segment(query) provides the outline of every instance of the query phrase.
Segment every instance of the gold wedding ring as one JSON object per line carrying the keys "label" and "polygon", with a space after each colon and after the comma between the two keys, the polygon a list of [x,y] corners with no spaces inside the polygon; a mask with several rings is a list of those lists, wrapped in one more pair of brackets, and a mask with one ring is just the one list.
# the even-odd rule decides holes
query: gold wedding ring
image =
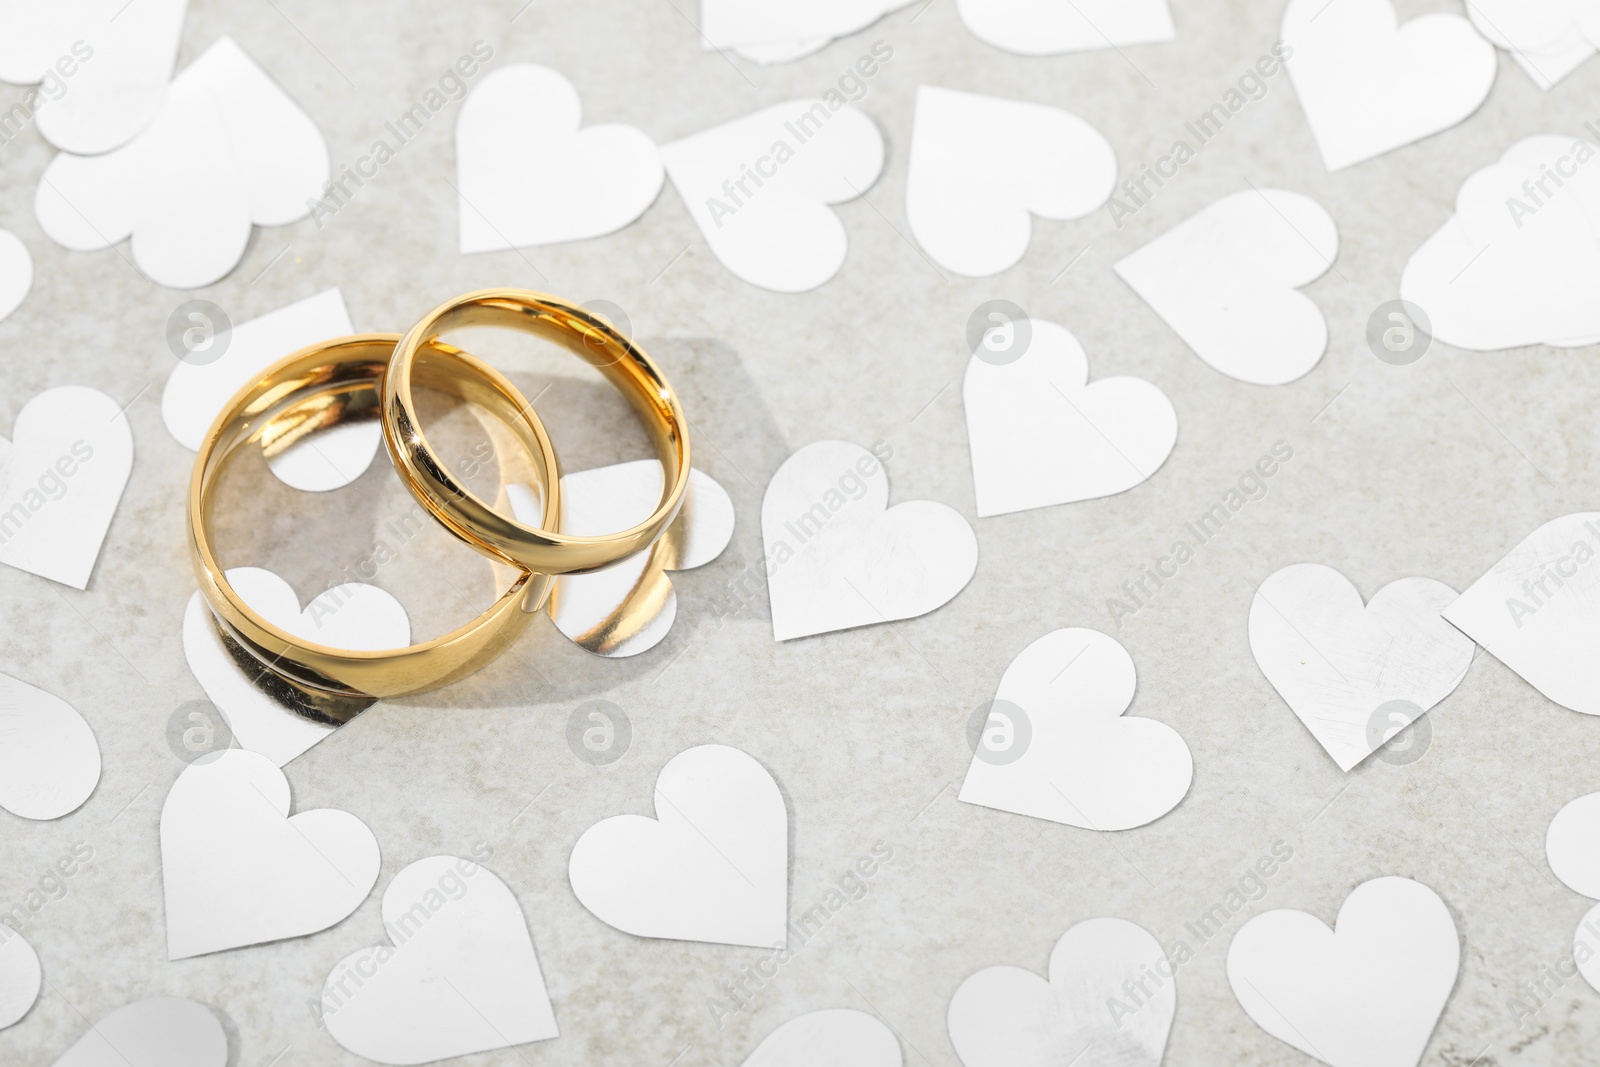
{"label": "gold wedding ring", "polygon": [[[583,308],[544,294],[512,288],[472,292],[439,306],[414,325],[395,348],[382,387],[384,436],[392,460],[420,504],[459,538],[494,558],[543,574],[581,574],[605,568],[650,548],[670,526],[681,508],[691,469],[686,419],[674,391],[651,359],[604,319]],[[574,536],[560,533],[558,524],[546,521],[543,529],[532,528],[496,511],[456,480],[431,449],[419,421],[411,393],[420,351],[446,330],[482,325],[519,329],[564,346],[596,368],[621,391],[644,422],[663,469],[663,489],[659,504],[651,515],[633,528],[604,536]]]}
{"label": "gold wedding ring", "polygon": [[[308,642],[269,622],[244,602],[228,581],[213,552],[211,512],[216,485],[229,462],[249,445],[269,459],[321,429],[380,418],[381,382],[401,336],[394,334],[365,334],[336,339],[302,349],[270,367],[234,397],[209,430],[197,457],[189,495],[188,528],[191,561],[202,593],[223,631],[262,664],[312,698],[325,697],[336,706],[340,700],[399,696],[437,688],[476,671],[508,647],[527,626],[548,596],[551,572],[517,566],[517,577],[495,603],[471,622],[439,638],[402,649],[352,652]],[[447,392],[486,409],[504,423],[525,449],[541,491],[544,526],[559,528],[560,474],[554,450],[537,415],[511,383],[484,362],[437,340],[425,340],[413,346],[406,370],[423,386]]]}

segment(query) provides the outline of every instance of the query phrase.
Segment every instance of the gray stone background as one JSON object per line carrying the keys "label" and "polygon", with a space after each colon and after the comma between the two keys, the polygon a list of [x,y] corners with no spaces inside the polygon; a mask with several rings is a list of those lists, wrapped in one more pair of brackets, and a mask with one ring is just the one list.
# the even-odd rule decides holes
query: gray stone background
{"label": "gray stone background", "polygon": [[[29,1017],[0,1035],[5,1063],[49,1064],[97,1017],[140,996],[183,993],[217,1009],[240,1067],[359,1063],[317,1028],[309,1006],[335,961],[382,938],[380,892],[408,862],[485,843],[528,918],[564,1036],[464,1063],[735,1065],[779,1023],[811,1009],[846,1006],[877,1013],[898,1031],[907,1064],[955,1064],[943,1021],[951,993],[975,969],[1004,962],[1042,971],[1059,934],[1088,916],[1124,916],[1171,945],[1281,839],[1295,856],[1181,972],[1169,1064],[1300,1064],[1309,1060],[1259,1031],[1234,1001],[1223,974],[1227,940],[1252,913],[1294,906],[1330,922],[1351,887],[1380,874],[1419,878],[1449,902],[1464,943],[1460,977],[1427,1052],[1426,1064],[1575,1064],[1600,1034],[1600,996],[1576,978],[1525,1019],[1507,1001],[1564,957],[1588,903],[1553,880],[1542,853],[1549,818],[1591,789],[1596,723],[1551,704],[1488,655],[1429,717],[1432,747],[1419,762],[1338,771],[1255,668],[1245,635],[1252,585],[1288,562],[1319,561],[1347,573],[1366,597],[1399,576],[1430,575],[1462,589],[1536,525],[1594,500],[1593,350],[1467,354],[1440,346],[1410,368],[1379,364],[1362,340],[1369,312],[1396,294],[1404,260],[1449,214],[1460,182],[1525,135],[1579,132],[1599,112],[1600,60],[1545,95],[1505,56],[1489,101],[1460,127],[1334,176],[1325,172],[1291,87],[1281,75],[1133,219],[1038,223],[1026,258],[1003,276],[974,282],[940,274],[909,243],[903,205],[914,90],[923,82],[1064,106],[1107,133],[1125,176],[1158,156],[1276,40],[1281,0],[1175,1],[1176,43],[1040,59],[1005,55],[972,38],[949,0],[908,8],[806,60],[769,70],[700,50],[690,0],[346,4],[193,2],[178,65],[229,33],[316,119],[338,163],[352,161],[479,39],[494,46],[493,65],[536,60],[576,82],[588,122],[629,121],[664,143],[794,96],[820,94],[878,38],[895,52],[859,105],[885,132],[888,165],[865,199],[840,207],[852,247],[840,275],[814,293],[777,295],[741,283],[712,257],[673,188],[624,233],[576,245],[463,257],[457,253],[452,104],[335,218],[261,231],[232,275],[196,295],[152,286],[117,252],[69,253],[40,234],[32,194],[52,151],[31,130],[0,149],[0,221],[31,248],[38,279],[24,307],[0,326],[0,433],[40,389],[85,382],[131,404],[135,470],[87,593],[0,569],[0,669],[66,697],[94,726],[106,763],[98,791],[76,814],[42,825],[0,813],[0,906],[19,901],[75,842],[92,844],[96,859],[25,927],[49,982]],[[176,963],[165,960],[157,826],[163,796],[183,767],[164,739],[173,709],[202,694],[183,661],[179,621],[194,586],[183,550],[183,504],[191,459],[160,423],[167,315],[192,295],[216,300],[239,322],[337,284],[359,329],[400,329],[455,292],[511,284],[618,303],[681,390],[697,429],[697,461],[733,493],[741,525],[721,561],[677,580],[684,612],[664,645],[629,663],[592,660],[543,622],[506,658],[450,690],[381,705],[288,767],[297,809],[339,806],[369,823],[384,850],[379,888],[349,920],[315,937]],[[744,1010],[717,1026],[707,1001],[762,952],[634,938],[606,927],[579,906],[565,881],[568,850],[586,826],[616,812],[649,813],[656,772],[677,751],[711,741],[745,748],[773,771],[790,805],[792,916],[809,907],[880,840],[895,858]],[[767,479],[790,450],[826,437],[893,443],[892,500],[936,498],[974,518],[982,555],[975,580],[953,603],[922,619],[775,646],[761,595],[719,628],[708,609],[760,554],[759,500]],[[1172,723],[1195,751],[1196,777],[1186,801],[1155,825],[1110,837],[957,803],[969,719],[1017,652],[1050,628],[1106,628],[1132,652],[1141,680],[1130,713]],[[1088,348],[1092,375],[1137,374],[1164,388],[1180,414],[1177,450],[1148,484],[1111,499],[976,521],[960,394],[968,313],[997,296],[1071,328]],[[1332,339],[1323,362],[1291,386],[1252,388],[1206,367],[1111,271],[1112,262],[1245,182],[1306,192],[1331,210],[1343,239],[1335,269],[1306,289],[1327,315]],[[289,544],[245,537],[228,563],[276,565],[307,601],[361,555],[404,496],[381,458],[357,486],[325,498],[261,496],[260,530],[276,506],[302,509]],[[569,470],[648,453],[619,406],[573,362],[515,365],[525,389],[554,372],[560,385],[539,403]],[[1295,458],[1151,603],[1115,627],[1105,602],[1279,439]],[[443,623],[422,579],[449,560],[489,595],[489,568],[459,546],[423,540],[377,580],[405,601],[422,631]],[[633,748],[608,768],[580,763],[563,740],[572,709],[602,695],[632,717]],[[1459,4],[1402,2],[1403,18]]]}

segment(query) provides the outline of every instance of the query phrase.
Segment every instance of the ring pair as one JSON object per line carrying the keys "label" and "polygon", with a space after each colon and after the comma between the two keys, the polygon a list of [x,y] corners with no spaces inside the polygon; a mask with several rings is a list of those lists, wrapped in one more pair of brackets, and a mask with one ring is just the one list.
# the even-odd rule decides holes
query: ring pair
{"label": "ring pair", "polygon": [[[221,630],[262,665],[312,699],[357,700],[405,695],[440,687],[472,673],[506,650],[547,601],[553,576],[597,571],[650,549],[678,516],[691,472],[686,419],[672,387],[647,355],[596,313],[550,296],[525,290],[497,289],[467,293],[436,308],[403,335],[374,333],[337,338],[301,349],[270,367],[234,396],[212,425],[197,455],[189,496],[187,536],[196,579]],[[212,503],[221,470],[248,445],[270,459],[321,430],[375,418],[381,421],[386,450],[414,499],[456,538],[517,572],[515,580],[493,605],[471,622],[436,639],[401,649],[366,651],[336,649],[305,640],[270,622],[247,604],[231,585],[212,552]],[[663,469],[662,494],[654,513],[633,528],[596,538],[562,534],[561,475],[555,451],[535,410],[510,381],[483,361],[438,339],[444,331],[474,326],[512,328],[555,342],[587,361],[623,393],[644,423]],[[413,399],[413,385],[441,390],[487,410],[523,447],[543,506],[539,524],[531,527],[498,512],[460,482],[430,447]]]}

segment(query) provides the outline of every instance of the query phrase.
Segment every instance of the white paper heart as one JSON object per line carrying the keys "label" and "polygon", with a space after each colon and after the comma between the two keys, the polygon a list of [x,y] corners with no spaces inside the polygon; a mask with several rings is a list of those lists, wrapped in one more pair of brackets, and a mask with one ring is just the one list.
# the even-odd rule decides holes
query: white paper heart
{"label": "white paper heart", "polygon": [[[1591,793],[1567,803],[1550,822],[1546,839],[1546,853],[1551,869],[1561,881],[1574,891],[1592,899],[1600,900],[1600,840],[1600,793]],[[1588,983],[1600,991],[1600,905],[1596,905],[1580,922],[1574,933],[1574,961]]]}
{"label": "white paper heart", "polygon": [[1050,0],[957,0],[957,10],[969,30],[981,40],[997,47],[1022,55],[1046,55],[1169,41],[1177,36],[1167,0],[1075,0],[1065,4]]}
{"label": "white paper heart", "polygon": [[1032,215],[1058,220],[1081,218],[1107,202],[1116,182],[1116,160],[1110,144],[1092,125],[1061,108],[923,85],[918,91],[906,191],[906,213],[913,236],[936,262],[957,273],[977,277],[992,275],[1014,266],[1026,252],[1032,232]]}
{"label": "white paper heart", "polygon": [[903,1060],[898,1040],[893,1031],[876,1018],[863,1012],[847,1009],[828,1009],[807,1013],[784,1023],[769,1033],[743,1063],[743,1067],[902,1067]]}
{"label": "white paper heart", "polygon": [[1401,296],[1422,309],[1429,319],[1431,336],[1462,348],[1488,350],[1543,344],[1588,345],[1600,331],[1600,307],[1592,297],[1600,285],[1600,167],[1587,166],[1600,149],[1570,137],[1547,135],[1518,141],[1498,162],[1475,172],[1463,184],[1456,199],[1456,212],[1409,258],[1401,279]]}
{"label": "white paper heart", "polygon": [[787,940],[788,815],[776,782],[760,763],[742,751],[723,745],[704,745],[679,753],[662,768],[655,785],[655,818],[625,814],[605,819],[586,830],[574,847],[569,862],[569,880],[579,901],[602,922],[638,936],[771,948]]}
{"label": "white paper heart", "polygon": [[[221,637],[199,592],[190,597],[183,620],[183,646],[189,667],[243,749],[263,755],[277,766],[284,766],[338,728],[307,716],[252,681]],[[301,638],[331,647],[361,651],[374,651],[406,647],[411,641],[410,621],[403,607],[390,593],[369,584],[346,583],[322,593],[302,610],[296,593],[280,576],[262,568],[243,567],[227,569],[226,576],[238,595],[269,622]]]}
{"label": "white paper heart", "polygon": [[8,230],[0,230],[0,322],[10,316],[23,302],[31,288],[33,280],[33,266],[31,256],[22,241]]}
{"label": "white paper heart", "polygon": [[[178,361],[162,395],[162,416],[169,432],[184,447],[197,452],[213,422],[234,394],[270,365],[308,345],[355,332],[339,289],[333,288],[248,321],[218,337],[211,322],[195,322],[201,341],[192,358]],[[347,424],[301,441],[268,461],[269,469],[285,484],[307,491],[327,491],[348,485],[368,469],[381,442],[381,425],[375,422]],[[204,346],[223,345],[221,356],[211,357]],[[203,312],[193,312],[190,320],[205,318]]]}
{"label": "white paper heart", "polygon": [[881,461],[873,453],[850,442],[821,441],[798,450],[775,472],[763,498],[762,527],[775,639],[779,641],[924,615],[952,600],[971,580],[977,567],[977,539],[969,523],[951,507],[930,501],[910,501],[888,508],[889,483]]}
{"label": "white paper heart", "polygon": [[43,172],[35,199],[35,211],[46,234],[68,248],[84,251],[104,249],[131,237],[132,260],[152,280],[169,288],[194,289],[219,281],[239,263],[255,226],[279,226],[304,218],[322,195],[331,170],[328,149],[314,122],[230,38],[222,37],[173,80],[159,115],[142,133],[120,148],[97,156],[58,155]]}
{"label": "white paper heart", "polygon": [[21,934],[7,926],[0,928],[0,1029],[10,1027],[25,1017],[37,999],[42,986],[42,969],[38,956]]}
{"label": "white paper heart", "polygon": [[1444,617],[1558,705],[1586,714],[1600,714],[1600,663],[1592,652],[1600,637],[1600,564],[1594,561],[1600,550],[1600,513],[1577,513],[1555,519],[1536,529],[1444,609]]}
{"label": "white paper heart", "polygon": [[47,390],[33,398],[17,416],[11,442],[0,441],[0,562],[81,590],[86,588],[131,472],[134,441],[121,405],[105,394],[85,386],[65,386]]}
{"label": "white paper heart", "polygon": [[36,123],[40,133],[59,149],[86,155],[100,154],[120,146],[148,126],[159,113],[171,78],[188,0],[141,0],[133,5],[121,0],[56,0],[43,4],[17,0],[0,0],[0,81],[39,86]]}
{"label": "white paper heart", "polygon": [[1600,40],[1600,5],[1593,0],[1471,0],[1465,11],[1476,29],[1493,44],[1508,51],[1542,90],[1549,90],[1591,57],[1595,51],[1594,41]]}
{"label": "white paper heart", "polygon": [[[676,618],[677,598],[667,571],[691,570],[714,561],[731,541],[735,519],[732,501],[721,485],[698,469],[692,469],[683,507],[653,552],[641,554],[594,574],[557,576],[548,607],[558,629],[576,644],[597,655],[616,658],[638,655],[656,646],[669,632]],[[563,532],[577,536],[599,536],[630,528],[650,516],[660,500],[663,470],[658,460],[643,460],[562,475]],[[526,486],[507,487],[514,514],[522,521],[537,525],[539,507]],[[625,620],[620,615],[624,605],[632,608]]]}
{"label": "white paper heart", "polygon": [[971,975],[957,990],[948,1008],[948,1028],[952,1044],[965,1067],[1160,1067],[1176,1007],[1175,971],[1157,940],[1139,925],[1119,918],[1096,918],[1077,923],[1062,936],[1051,953],[1048,982],[1026,968],[994,966]]}
{"label": "white paper heart", "polygon": [[1116,271],[1208,364],[1238,380],[1263,385],[1285,384],[1304,375],[1316,365],[1327,347],[1328,331],[1325,317],[1310,298],[1297,291],[1330,270],[1340,242],[1334,220],[1317,202],[1299,194],[1273,189],[1243,191],[1223,198],[1114,265]]}
{"label": "white paper heart", "polygon": [[519,62],[487,74],[463,104],[457,120],[456,139],[461,252],[470,253],[581,240],[615,232],[638,218],[657,198],[665,175],[655,142],[637,128],[620,124],[603,124],[581,129],[581,106],[576,87],[558,71],[534,64]]}
{"label": "white paper heart", "polygon": [[1408,878],[1382,877],[1362,883],[1344,900],[1333,930],[1305,911],[1271,910],[1248,921],[1234,937],[1228,951],[1227,972],[1233,992],[1248,1015],[1268,1033],[1332,1067],[1416,1067],[1455,984],[1460,958],[1460,940],[1448,908],[1432,889]]}
{"label": "white paper heart", "polygon": [[348,1051],[383,1064],[420,1064],[557,1037],[559,1032],[526,920],[514,895],[494,873],[469,860],[436,855],[412,863],[395,876],[382,895],[382,922],[394,944],[364,948],[344,958],[330,972],[321,995],[321,1018],[330,1035]]}
{"label": "white paper heart", "polygon": [[808,0],[804,3],[786,3],[769,0],[701,0],[700,32],[707,48],[720,49],[759,45],[773,45],[792,48],[801,42],[826,41],[858,32],[892,11],[909,5],[914,0]]}
{"label": "white paper heart", "polygon": [[54,820],[78,809],[92,795],[101,774],[101,755],[92,729],[74,708],[61,698],[0,672],[0,806],[16,815],[33,820]]}
{"label": "white paper heart", "polygon": [[228,1037],[210,1008],[182,997],[158,996],[134,1002],[108,1013],[86,1031],[56,1063],[53,1067],[226,1067],[229,1058]]}
{"label": "white paper heart", "polygon": [[844,263],[848,242],[843,224],[831,206],[860,197],[876,180],[884,163],[883,137],[871,119],[833,94],[837,107],[821,99],[800,99],[773,106],[661,147],[665,168],[714,254],[737,276],[755,285],[781,292],[803,292],[829,281]]}
{"label": "white paper heart", "polygon": [[1450,128],[1473,114],[1487,97],[1498,69],[1495,51],[1464,18],[1453,14],[1427,14],[1400,26],[1392,0],[1353,0],[1331,5],[1322,0],[1288,0],[1280,36],[1293,53],[1285,64],[1328,170],[1337,171]]}
{"label": "white paper heart", "polygon": [[1092,629],[1071,628],[1054,631],[1034,641],[1014,659],[1002,678],[983,733],[959,795],[960,801],[1098,831],[1124,830],[1147,824],[1172,810],[1187,793],[1193,778],[1192,754],[1182,737],[1171,727],[1151,719],[1124,715],[1136,691],[1136,670],[1130,655],[1115,639]]}
{"label": "white paper heart", "polygon": [[364,901],[376,882],[381,863],[377,840],[358,817],[339,809],[314,809],[289,816],[291,798],[288,780],[272,761],[256,753],[229,748],[190,763],[174,784],[162,808],[160,832],[169,960],[174,960],[316,933],[342,921]]}
{"label": "white paper heart", "polygon": [[1459,685],[1472,661],[1475,644],[1446,622],[1440,612],[1456,598],[1455,590],[1433,578],[1402,578],[1381,588],[1364,607],[1358,589],[1338,570],[1318,564],[1295,564],[1280,569],[1260,584],[1249,610],[1249,636],[1252,652],[1264,675],[1342,770],[1354,768],[1397,732],[1445,698]]}
{"label": "white paper heart", "polygon": [[978,516],[985,517],[1118,494],[1146,481],[1165,462],[1176,442],[1178,427],[1175,409],[1163,391],[1146,380],[1129,377],[1106,378],[1089,385],[1089,365],[1083,347],[1069,331],[1053,322],[1035,320],[1007,327],[1026,330],[1030,339],[1022,354],[1002,363],[982,348],[969,361],[963,385]]}

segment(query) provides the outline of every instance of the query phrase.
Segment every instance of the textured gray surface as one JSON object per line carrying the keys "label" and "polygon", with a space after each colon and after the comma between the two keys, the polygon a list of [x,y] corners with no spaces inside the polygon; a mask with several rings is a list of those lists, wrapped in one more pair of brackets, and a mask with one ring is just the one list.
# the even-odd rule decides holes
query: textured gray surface
{"label": "textured gray surface", "polygon": [[[1020,266],[985,282],[943,278],[908,244],[902,203],[914,90],[922,82],[1063,105],[1107,132],[1125,175],[1154,159],[1275,40],[1280,2],[1176,3],[1177,43],[1048,59],[1011,58],[972,39],[949,0],[907,10],[802,62],[768,71],[700,51],[687,0],[537,0],[471,4],[199,3],[190,12],[179,64],[230,33],[318,120],[338,161],[351,161],[477,39],[493,43],[496,65],[527,59],[555,66],[578,84],[588,121],[631,121],[663,142],[794,96],[819,93],[879,37],[896,50],[861,105],[884,129],[890,162],[866,200],[841,207],[852,248],[841,274],[815,293],[785,297],[745,286],[711,257],[673,189],[626,232],[575,246],[465,257],[456,254],[451,107],[332,220],[258,232],[240,268],[203,294],[242,320],[337,284],[359,329],[400,329],[445,296],[484,285],[526,285],[620,304],[682,390],[703,442],[698,461],[734,494],[741,527],[721,562],[678,579],[685,613],[664,645],[631,663],[590,660],[545,625],[483,674],[442,693],[381,705],[289,767],[297,809],[337,805],[371,824],[385,854],[380,889],[409,861],[486,842],[528,916],[564,1035],[557,1041],[471,1058],[481,1064],[737,1064],[772,1027],[800,1012],[838,1005],[878,1012],[899,1031],[908,1064],[955,1064],[943,1023],[950,994],[976,968],[1005,962],[1040,970],[1066,927],[1095,914],[1132,918],[1170,945],[1281,838],[1295,857],[1181,972],[1170,1064],[1310,1062],[1260,1031],[1233,1001],[1224,976],[1226,941],[1250,913],[1301,907],[1329,922],[1352,886],[1383,873],[1420,878],[1448,901],[1465,941],[1461,976],[1425,1058],[1428,1064],[1578,1063],[1600,1035],[1600,997],[1575,978],[1524,1024],[1506,1002],[1565,955],[1586,902],[1554,881],[1543,859],[1543,832],[1559,806],[1591,789],[1596,724],[1551,704],[1488,656],[1430,717],[1434,744],[1421,762],[1339,773],[1255,669],[1244,630],[1252,583],[1295,560],[1337,566],[1368,596],[1393,578],[1420,573],[1463,587],[1538,523],[1594,503],[1593,350],[1465,354],[1441,348],[1409,369],[1379,365],[1361,340],[1368,312],[1396,294],[1405,257],[1448,216],[1460,181],[1524,135],[1579,132],[1600,87],[1600,61],[1543,95],[1507,60],[1483,110],[1456,130],[1337,175],[1325,174],[1291,88],[1282,76],[1120,231],[1104,212],[1075,223],[1041,223]],[[344,924],[310,939],[166,963],[156,820],[180,765],[163,738],[172,709],[201,694],[183,660],[178,626],[193,584],[182,552],[182,503],[190,459],[160,424],[167,314],[189,295],[152,287],[117,252],[71,253],[44,239],[32,215],[32,191],[52,151],[30,132],[0,149],[0,217],[34,252],[38,281],[23,309],[0,325],[0,432],[39,389],[81,381],[131,401],[135,473],[87,593],[0,569],[0,669],[67,697],[93,724],[106,758],[100,789],[79,812],[47,825],[0,815],[0,906],[22,900],[56,859],[86,841],[97,858],[25,926],[50,983],[30,1016],[0,1036],[5,1063],[50,1064],[96,1017],[139,996],[179,992],[217,1008],[241,1066],[358,1063],[317,1029],[308,1006],[336,959],[382,939],[377,892]],[[892,499],[936,498],[974,514],[959,385],[968,312],[996,295],[1070,327],[1088,347],[1093,377],[1135,373],[1161,385],[1180,413],[1177,451],[1148,484],[1117,498],[977,522],[982,561],[967,592],[929,618],[774,647],[761,597],[718,629],[705,609],[759,552],[760,489],[789,449],[825,437],[893,443]],[[566,854],[584,827],[614,812],[648,813],[656,770],[683,747],[713,741],[743,747],[771,768],[791,805],[791,915],[810,906],[879,840],[895,859],[739,1013],[719,1028],[706,1004],[760,952],[630,938],[582,910],[565,883]],[[1108,628],[1134,655],[1141,681],[1131,712],[1174,724],[1195,751],[1196,779],[1186,802],[1157,824],[1111,838],[955,802],[967,761],[965,723],[1016,653],[1049,628]],[[1307,288],[1331,323],[1329,354],[1305,379],[1277,389],[1243,386],[1204,366],[1109,270],[1113,261],[1246,181],[1310,193],[1339,221],[1338,269]],[[1104,604],[1278,439],[1296,455],[1253,503],[1120,630]],[[401,499],[380,463],[346,505],[308,501],[301,539],[274,558],[308,600]],[[602,391],[584,385],[554,391],[540,403],[572,468],[643,454],[639,438],[607,446]],[[634,748],[608,769],[579,763],[563,742],[571,708],[601,694],[633,717]],[[379,578],[421,616],[430,603],[400,565]],[[1457,5],[1402,3],[1403,16]]]}

